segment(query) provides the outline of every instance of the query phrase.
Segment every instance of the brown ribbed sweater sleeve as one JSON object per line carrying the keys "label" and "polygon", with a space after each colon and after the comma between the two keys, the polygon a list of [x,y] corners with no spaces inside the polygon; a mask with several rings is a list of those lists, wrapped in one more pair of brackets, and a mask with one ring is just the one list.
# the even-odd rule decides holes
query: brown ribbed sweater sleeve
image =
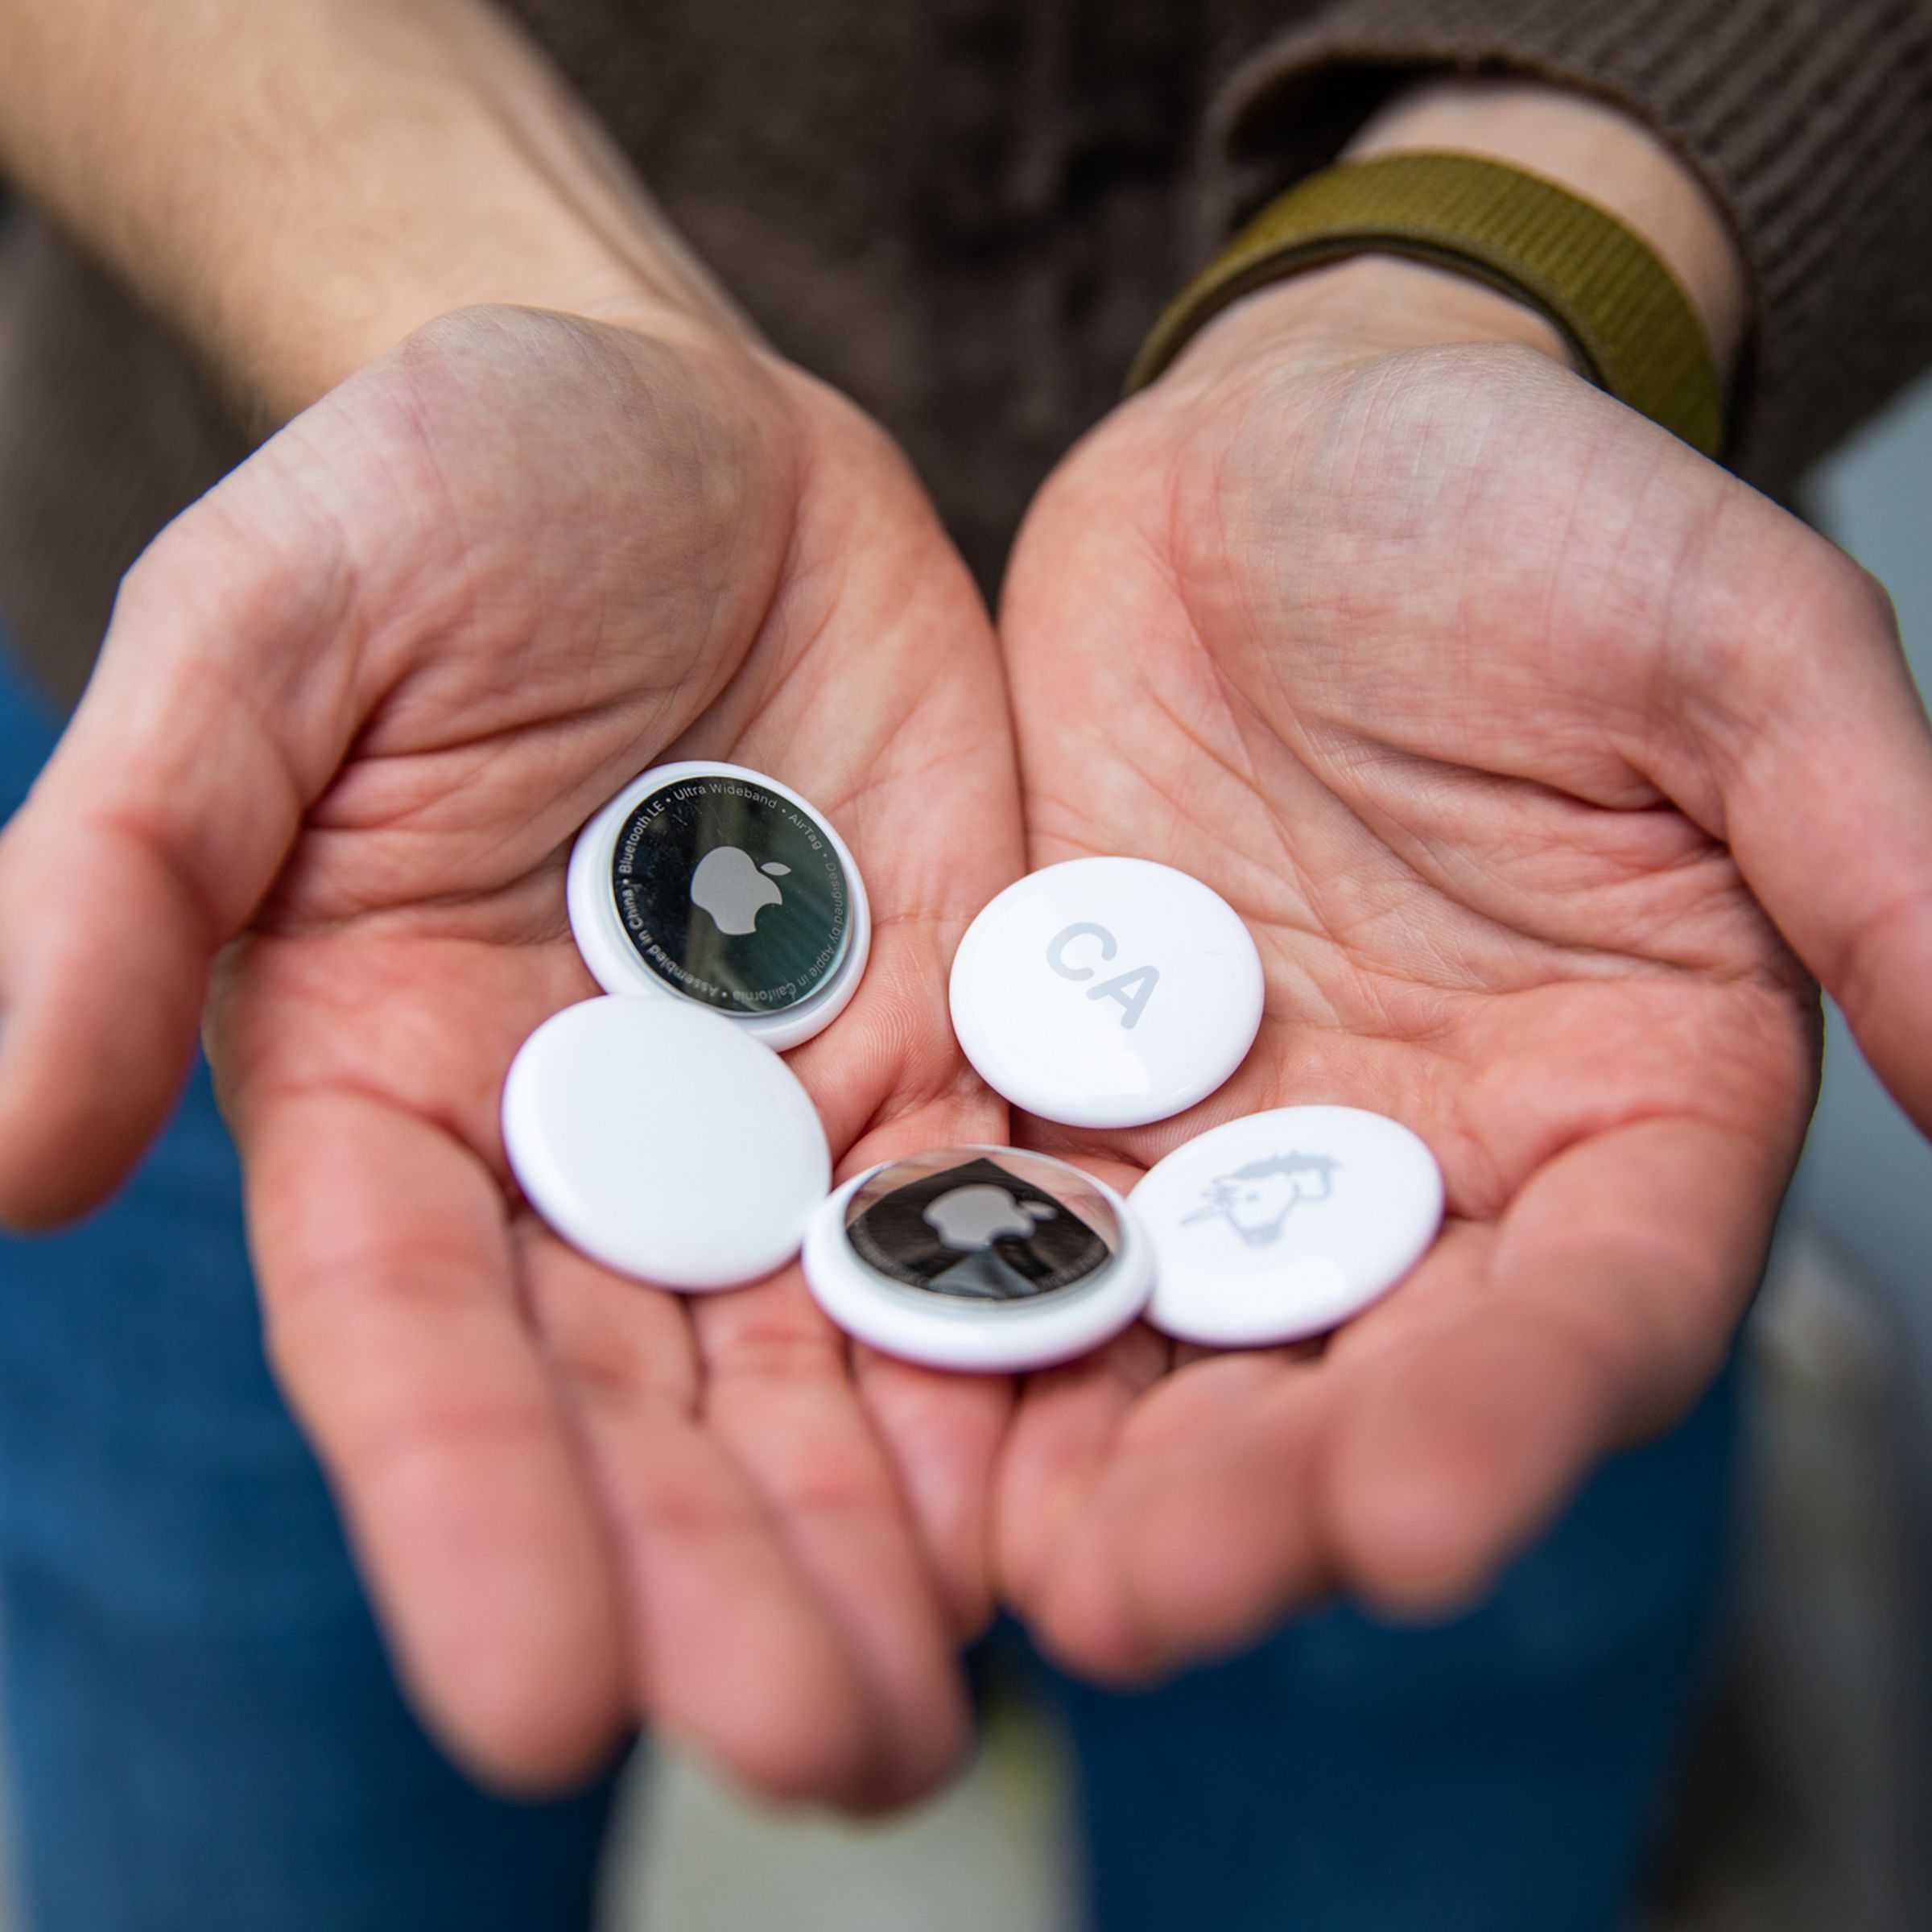
{"label": "brown ribbed sweater sleeve", "polygon": [[1657,128],[1702,175],[1736,228],[1752,280],[1752,329],[1737,390],[1732,460],[1740,472],[1777,494],[1788,495],[1801,473],[1932,360],[1932,4],[1927,0],[1335,0],[1288,29],[1239,68],[1220,96],[1211,119],[1212,218],[1224,226],[1298,175],[1326,163],[1388,93],[1417,72],[1447,68],[1521,73],[1578,87],[1620,104]]}

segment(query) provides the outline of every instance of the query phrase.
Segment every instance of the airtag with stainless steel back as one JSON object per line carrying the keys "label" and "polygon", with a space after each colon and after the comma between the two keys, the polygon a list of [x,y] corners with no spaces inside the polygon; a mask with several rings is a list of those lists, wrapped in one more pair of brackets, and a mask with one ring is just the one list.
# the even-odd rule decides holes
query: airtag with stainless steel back
{"label": "airtag with stainless steel back", "polygon": [[1019,881],[997,895],[971,924],[954,959],[949,991],[954,1028],[967,1057],[989,1084],[1013,1104],[1044,1120],[1092,1129],[1129,1126],[1165,1119],[1203,1099],[1228,1080],[1252,1046],[1263,1013],[1263,972],[1256,945],[1236,912],[1207,886],[1168,866],[1129,857],[1092,857],[1051,865]]}
{"label": "airtag with stainless steel back", "polygon": [[1129,1197],[1154,1253],[1157,1282],[1148,1315],[1152,1324],[1176,1339],[1217,1348],[1272,1345],[1322,1333],[1341,1323],[1398,1283],[1426,1253],[1442,1221],[1444,1196],[1441,1170],[1426,1145],[1409,1129],[1381,1115],[1352,1107],[1323,1104],[1288,1107],[1231,1121],[1185,1143],[1155,1165]]}
{"label": "airtag with stainless steel back", "polygon": [[871,932],[867,897],[849,851],[827,820],[800,796],[775,780],[729,764],[687,761],[645,772],[592,819],[578,837],[568,866],[568,902],[573,935],[590,971],[608,993],[668,994],[721,1013],[777,1050],[796,1045],[824,1029],[848,1005],[865,968]]}
{"label": "airtag with stainless steel back", "polygon": [[804,1241],[807,1282],[830,1317],[850,1334],[886,1352],[934,1367],[1012,1373],[1067,1360],[1096,1347],[1132,1323],[1144,1307],[1152,1282],[1148,1246],[1121,1198],[1077,1169],[1046,1157],[1007,1149],[971,1147],[935,1151],[877,1167],[842,1186],[814,1214]]}
{"label": "airtag with stainless steel back", "polygon": [[734,1286],[764,1278],[794,1258],[807,1221],[831,1187],[830,1158],[823,1127],[803,1086],[778,1055],[721,1016],[684,1001],[605,997],[565,1008],[537,1028],[514,1059],[503,1092],[502,1117],[506,1157],[526,1199],[552,1229],[584,1254],[614,1270],[662,1286],[695,1292]]}

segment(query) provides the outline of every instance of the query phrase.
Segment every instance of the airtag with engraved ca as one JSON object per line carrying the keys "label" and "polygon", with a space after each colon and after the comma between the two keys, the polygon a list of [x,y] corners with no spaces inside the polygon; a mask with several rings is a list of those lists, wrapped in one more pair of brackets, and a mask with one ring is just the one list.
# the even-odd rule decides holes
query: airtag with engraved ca
{"label": "airtag with engraved ca", "polygon": [[825,1310],[846,1331],[886,1352],[934,1367],[1011,1373],[1065,1360],[1094,1348],[1131,1323],[1144,1307],[1152,1283],[1148,1246],[1121,1198],[1075,1168],[1046,1157],[1005,1149],[968,1148],[936,1151],[871,1170],[836,1191],[813,1216],[803,1257],[808,1286]]}
{"label": "airtag with engraved ca", "polygon": [[1245,1058],[1261,1023],[1264,991],[1261,965],[1254,942],[1236,911],[1207,886],[1170,867],[1125,857],[1071,860],[1036,872],[996,896],[969,927],[953,962],[950,991],[952,1023],[966,1055],[988,1084],[1013,1104],[1041,1118],[1082,1127],[1110,1128],[1154,1122],[1183,1111],[1222,1086]]}
{"label": "airtag with engraved ca", "polygon": [[795,1046],[826,1027],[850,1000],[865,968],[870,938],[867,898],[848,850],[826,819],[795,791],[741,766],[686,762],[647,770],[592,819],[579,836],[570,861],[568,894],[572,931],[590,971],[607,992],[660,993],[692,1001],[735,1021],[774,1049]]}
{"label": "airtag with engraved ca", "polygon": [[1443,1176],[1429,1147],[1408,1128],[1381,1115],[1352,1107],[1323,1104],[1290,1107],[1236,1119],[1183,1144],[1145,1175],[1129,1198],[1154,1251],[1158,1280],[1148,1314],[1150,1323],[1177,1339],[1216,1348],[1265,1346],[1331,1330],[1399,1282],[1423,1257],[1438,1231],[1443,1210]]}

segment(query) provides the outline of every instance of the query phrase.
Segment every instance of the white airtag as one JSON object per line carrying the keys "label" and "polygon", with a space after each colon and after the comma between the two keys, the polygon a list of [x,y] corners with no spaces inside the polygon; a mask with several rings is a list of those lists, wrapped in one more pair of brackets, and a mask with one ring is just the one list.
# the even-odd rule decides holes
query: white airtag
{"label": "white airtag", "polygon": [[869,904],[851,852],[825,817],[786,785],[743,767],[706,761],[657,766],[636,779],[586,825],[572,850],[566,894],[573,936],[591,972],[607,993],[667,995],[718,1013],[778,1051],[799,1044],[827,1027],[849,1003],[866,967],[870,938]]}
{"label": "white airtag", "polygon": [[603,997],[566,1008],[539,1026],[514,1057],[504,1089],[502,1125],[511,1170],[532,1207],[557,1233],[585,1255],[620,1273],[663,1286],[690,1292],[737,1286],[767,1276],[794,1258],[808,1219],[831,1186],[830,1158],[823,1127],[804,1088],[779,1056],[724,1018],[683,1001]]}
{"label": "white airtag", "polygon": [[1436,1234],[1444,1209],[1441,1170],[1426,1145],[1406,1126],[1375,1113],[1340,1105],[1302,1105],[1232,1120],[1185,1143],[1155,1165],[1129,1196],[1154,1252],[1157,1280],[1148,1319],[1170,1336],[1211,1347],[1269,1346],[1329,1331],[1395,1286],[1421,1260]]}
{"label": "white airtag", "polygon": [[1264,978],[1257,947],[1237,913],[1208,887],[1174,869],[1137,859],[1101,857],[1045,867],[1005,890],[983,910],[964,935],[952,966],[949,994],[954,1027],[968,1059],[989,1084],[1014,1105],[1047,1121],[1090,1128],[1124,1127],[1164,1119],[1198,1102],[1227,1081],[1252,1046],[1263,1013]]}
{"label": "white airtag", "polygon": [[1018,1372],[1069,1359],[1095,1348],[1132,1323],[1146,1304],[1151,1280],[1148,1245],[1126,1203],[1110,1189],[1064,1162],[1009,1149],[970,1147],[935,1151],[870,1170],[838,1188],[814,1214],[804,1241],[803,1261],[807,1285],[828,1315],[851,1335],[887,1352],[933,1367],[989,1372]]}

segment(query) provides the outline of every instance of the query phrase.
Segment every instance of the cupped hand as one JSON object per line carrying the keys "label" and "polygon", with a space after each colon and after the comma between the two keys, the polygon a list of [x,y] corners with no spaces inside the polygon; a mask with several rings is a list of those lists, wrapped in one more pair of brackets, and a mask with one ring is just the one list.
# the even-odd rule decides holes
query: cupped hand
{"label": "cupped hand", "polygon": [[1244,1643],[1296,1604],[1340,1589],[1395,1612],[1435,1612],[1466,1600],[1555,1512],[1596,1459],[1678,1416],[1719,1365],[1750,1294],[1815,1091],[1819,976],[1901,1101],[1932,1125],[1932,753],[1882,595],[1836,551],[1778,509],[1531,347],[1431,338],[1426,315],[1377,341],[1356,308],[1363,276],[1426,308],[1435,271],[1370,262],[1251,299],[1214,324],[1170,374],[1103,424],[1047,484],[1020,539],[1001,612],[1033,864],[1114,852],[1166,861],[1209,882],[1241,911],[1263,952],[1269,997],[1261,1036],[1234,1080],[1187,1116],[1134,1132],[1096,1135],[1016,1122],[1020,1137],[1127,1183],[1160,1154],[1223,1118],[1298,1102],[1346,1102],[1393,1115],[1424,1137],[1446,1170],[1450,1215],[1439,1244],[1404,1285],[1320,1348],[1217,1355],[1170,1350],[1146,1330],[1025,1389],[1002,1467],[1000,1550],[1009,1587],[1047,1644],[1080,1670],[1132,1678]]}
{"label": "cupped hand", "polygon": [[839,824],[865,875],[877,923],[870,971],[837,1028],[794,1055],[840,1154],[854,1161],[1005,1133],[1004,1113],[964,1074],[943,1018],[944,964],[963,923],[1020,865],[1017,789],[997,654],[985,612],[902,462],[856,411],[759,350],[696,331],[679,339],[507,309],[448,317],[311,408],[159,539],[126,582],[97,674],[56,756],[0,848],[0,1212],[21,1224],[59,1220],[101,1196],[156,1129],[188,1059],[215,959],[210,1051],[241,1150],[271,1357],[332,1479],[406,1679],[447,1739],[487,1773],[537,1784],[580,1771],[641,1714],[769,1790],[877,1805],[923,1788],[953,1759],[966,1721],[953,1650],[986,1607],[985,1493],[1010,1391],[852,1356],[791,1273],[753,1289],[688,1302],[609,1275],[565,1249],[521,1208],[503,1165],[496,1108],[513,1051],[547,1013],[593,991],[566,927],[562,869],[574,832],[635,773],[667,756],[729,757],[793,783]]}

